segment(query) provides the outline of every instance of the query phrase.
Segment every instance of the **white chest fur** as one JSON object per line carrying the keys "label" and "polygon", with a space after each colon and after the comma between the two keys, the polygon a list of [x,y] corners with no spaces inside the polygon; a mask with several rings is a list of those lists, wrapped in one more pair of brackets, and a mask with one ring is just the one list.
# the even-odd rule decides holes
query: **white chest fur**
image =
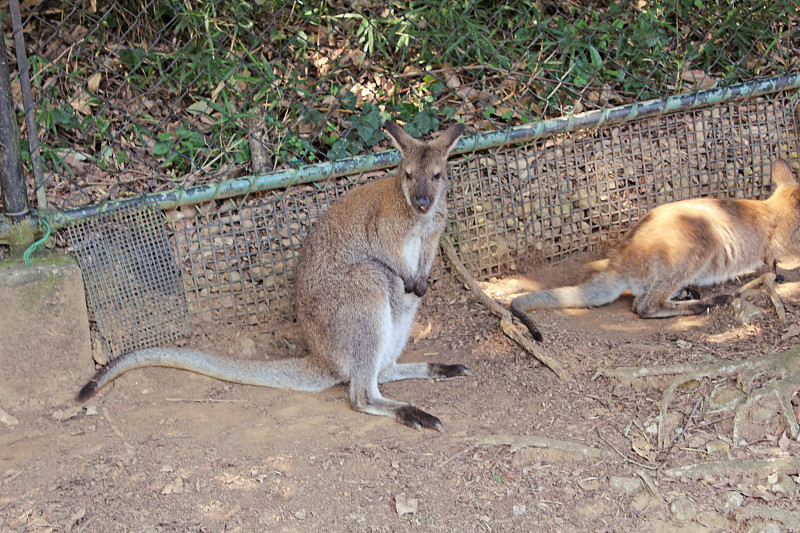
{"label": "white chest fur", "polygon": [[417,276],[420,265],[420,259],[422,255],[427,234],[427,225],[424,220],[418,223],[407,236],[404,243],[403,252],[404,258],[408,269],[412,276]]}

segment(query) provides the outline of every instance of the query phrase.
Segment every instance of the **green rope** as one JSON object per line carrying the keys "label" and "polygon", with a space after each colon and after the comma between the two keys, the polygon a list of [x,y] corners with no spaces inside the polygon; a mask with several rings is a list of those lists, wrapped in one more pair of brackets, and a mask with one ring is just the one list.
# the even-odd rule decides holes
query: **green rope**
{"label": "green rope", "polygon": [[31,266],[31,257],[32,253],[50,237],[51,233],[51,227],[46,217],[42,216],[39,221],[45,225],[46,231],[43,237],[33,243],[27,248],[23,254],[23,260],[26,265]]}

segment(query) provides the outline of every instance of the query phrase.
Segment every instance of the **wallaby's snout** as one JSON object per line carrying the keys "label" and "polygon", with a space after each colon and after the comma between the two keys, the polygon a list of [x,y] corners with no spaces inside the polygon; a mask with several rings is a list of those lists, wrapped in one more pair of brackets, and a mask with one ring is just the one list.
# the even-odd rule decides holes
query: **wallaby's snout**
{"label": "wallaby's snout", "polygon": [[[415,181],[410,198],[412,205],[421,213],[425,213],[434,201],[437,194],[437,190],[436,183],[432,183],[430,178],[426,179],[422,178]],[[439,172],[437,175],[440,179],[441,175]]]}

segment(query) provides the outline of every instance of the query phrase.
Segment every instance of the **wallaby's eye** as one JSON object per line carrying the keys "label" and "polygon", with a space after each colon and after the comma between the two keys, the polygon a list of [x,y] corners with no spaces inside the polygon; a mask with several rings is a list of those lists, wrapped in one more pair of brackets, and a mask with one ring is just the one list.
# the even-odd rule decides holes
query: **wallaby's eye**
{"label": "wallaby's eye", "polygon": [[441,179],[442,175],[441,173],[437,173],[433,175],[433,180],[437,180]]}
{"label": "wallaby's eye", "polygon": [[411,173],[407,171],[404,174],[405,179],[407,180],[411,180],[412,178]]}

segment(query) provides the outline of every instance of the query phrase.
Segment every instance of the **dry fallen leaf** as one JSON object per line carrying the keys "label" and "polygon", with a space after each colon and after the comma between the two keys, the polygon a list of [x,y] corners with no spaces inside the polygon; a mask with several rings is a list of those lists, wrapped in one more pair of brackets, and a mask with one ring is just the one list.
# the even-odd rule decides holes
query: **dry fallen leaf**
{"label": "dry fallen leaf", "polygon": [[95,72],[87,81],[87,87],[89,91],[93,93],[97,93],[100,83],[102,80],[102,74],[99,72]]}
{"label": "dry fallen leaf", "polygon": [[69,407],[62,410],[57,410],[52,413],[52,418],[58,421],[65,421],[75,417],[83,411],[83,407]]}
{"label": "dry fallen leaf", "polygon": [[399,516],[402,516],[406,514],[413,514],[417,512],[418,506],[418,499],[412,498],[407,497],[406,493],[401,493],[395,496],[395,500],[396,510]]}
{"label": "dry fallen leaf", "polygon": [[800,324],[792,324],[787,330],[781,337],[781,340],[786,340],[793,337],[800,335]]}
{"label": "dry fallen leaf", "polygon": [[784,431],[778,441],[778,445],[782,451],[787,452],[791,444],[791,440],[787,435],[785,431]]}
{"label": "dry fallen leaf", "polygon": [[636,437],[631,441],[631,445],[634,452],[641,457],[646,459],[651,462],[655,460],[655,456],[656,454],[651,444],[645,439],[641,437]]}
{"label": "dry fallen leaf", "polygon": [[416,342],[423,340],[431,333],[432,329],[432,323],[433,322],[429,321],[426,327],[421,331],[417,334],[414,340]]}

